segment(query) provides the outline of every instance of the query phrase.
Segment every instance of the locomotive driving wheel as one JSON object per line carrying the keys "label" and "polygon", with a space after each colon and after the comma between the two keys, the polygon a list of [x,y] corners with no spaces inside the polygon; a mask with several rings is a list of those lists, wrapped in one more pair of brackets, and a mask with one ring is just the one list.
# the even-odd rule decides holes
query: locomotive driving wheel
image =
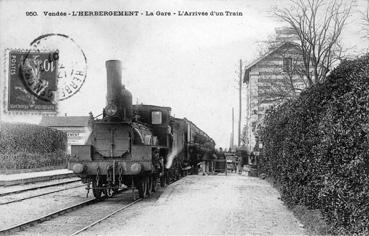
{"label": "locomotive driving wheel", "polygon": [[150,196],[152,192],[153,177],[151,175],[146,177],[147,187],[147,195]]}
{"label": "locomotive driving wheel", "polygon": [[172,181],[171,178],[172,175],[171,170],[169,170],[165,172],[165,179],[166,185],[169,185],[171,182]]}
{"label": "locomotive driving wheel", "polygon": [[92,182],[92,188],[93,194],[96,199],[101,199],[102,193],[103,192],[101,188],[102,187],[101,182],[96,180],[97,179],[93,179]]}
{"label": "locomotive driving wheel", "polygon": [[162,176],[160,176],[160,185],[161,187],[165,187],[168,181],[167,180],[167,173],[166,170]]}
{"label": "locomotive driving wheel", "polygon": [[174,170],[174,178],[175,180],[179,180],[181,177],[181,171],[180,164],[177,160],[175,163]]}
{"label": "locomotive driving wheel", "polygon": [[157,188],[157,176],[153,175],[155,176],[152,176],[152,192],[156,192]]}
{"label": "locomotive driving wheel", "polygon": [[136,179],[136,183],[135,183],[137,190],[138,188],[139,197],[141,198],[145,198],[147,195],[147,183],[146,178],[148,177],[143,176],[141,177],[137,177]]}

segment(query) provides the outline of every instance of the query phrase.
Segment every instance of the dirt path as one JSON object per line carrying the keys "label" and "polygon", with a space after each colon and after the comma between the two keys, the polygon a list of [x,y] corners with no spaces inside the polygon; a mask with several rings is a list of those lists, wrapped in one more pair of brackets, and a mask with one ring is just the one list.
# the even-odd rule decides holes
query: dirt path
{"label": "dirt path", "polygon": [[302,226],[289,210],[284,206],[279,198],[279,193],[266,182],[257,178],[234,175],[232,176],[189,176],[169,186],[157,201],[147,200],[141,205],[126,212],[119,214],[86,232],[85,235],[203,235],[300,235],[304,233]]}

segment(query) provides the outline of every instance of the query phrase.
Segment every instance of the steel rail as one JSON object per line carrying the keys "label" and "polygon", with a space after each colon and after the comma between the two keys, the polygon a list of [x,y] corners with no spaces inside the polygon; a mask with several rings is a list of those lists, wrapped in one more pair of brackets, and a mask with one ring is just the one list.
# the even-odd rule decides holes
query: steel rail
{"label": "steel rail", "polygon": [[142,200],[142,198],[140,198],[130,203],[129,204],[122,207],[100,219],[81,229],[77,231],[70,235],[70,236],[74,236],[77,235],[82,232],[87,230],[97,224],[109,218],[119,212],[120,212]]}
{"label": "steel rail", "polygon": [[36,190],[45,188],[57,186],[62,185],[68,184],[81,181],[82,180],[73,180],[71,181],[67,181],[59,183],[52,184],[39,186],[37,187],[28,188],[15,191],[0,193],[0,197],[6,196],[8,195],[21,193],[23,192]]}
{"label": "steel rail", "polygon": [[29,226],[31,226],[35,224],[43,222],[50,219],[51,218],[58,216],[85,206],[99,202],[100,202],[100,200],[94,199],[90,199],[72,206],[68,207],[62,209],[43,216],[35,219],[30,220],[26,222],[18,224],[2,230],[0,230],[0,235],[3,235],[8,234],[14,231],[21,230]]}
{"label": "steel rail", "polygon": [[58,192],[64,191],[75,188],[83,187],[85,185],[77,185],[79,186],[75,186],[67,188],[56,190],[49,192],[40,194],[27,197],[13,200],[1,203],[0,201],[0,205],[4,205],[12,203],[19,202],[21,201],[30,199],[46,195]]}

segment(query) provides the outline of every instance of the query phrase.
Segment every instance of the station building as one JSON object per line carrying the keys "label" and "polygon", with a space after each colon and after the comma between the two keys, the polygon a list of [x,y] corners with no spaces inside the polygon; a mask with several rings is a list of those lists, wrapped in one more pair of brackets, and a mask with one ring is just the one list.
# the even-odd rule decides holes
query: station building
{"label": "station building", "polygon": [[91,131],[89,124],[90,117],[88,116],[44,116],[39,124],[39,125],[48,127],[63,131],[67,134],[67,146],[68,144],[67,150],[70,155],[71,152],[71,145],[84,145],[87,140]]}
{"label": "station building", "polygon": [[[262,146],[258,136],[258,131],[262,125],[266,112],[271,106],[279,104],[286,100],[297,96],[306,86],[302,70],[303,66],[302,55],[298,44],[292,40],[288,40],[280,35],[276,37],[283,40],[268,49],[266,53],[249,64],[244,69],[243,82],[246,86],[246,109],[245,139],[248,152],[253,152],[256,147],[261,148]],[[283,33],[276,30],[278,35]]]}

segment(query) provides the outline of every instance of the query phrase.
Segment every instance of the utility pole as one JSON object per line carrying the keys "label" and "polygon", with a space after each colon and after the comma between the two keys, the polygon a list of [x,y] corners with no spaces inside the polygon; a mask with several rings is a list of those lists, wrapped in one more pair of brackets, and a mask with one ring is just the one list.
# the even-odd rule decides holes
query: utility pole
{"label": "utility pole", "polygon": [[234,145],[234,109],[232,106],[232,130],[230,140],[230,148],[232,149]]}
{"label": "utility pole", "polygon": [[238,129],[238,147],[242,146],[241,145],[241,123],[242,105],[242,76],[243,72],[242,67],[242,60],[240,60],[240,66],[239,83],[239,112]]}

